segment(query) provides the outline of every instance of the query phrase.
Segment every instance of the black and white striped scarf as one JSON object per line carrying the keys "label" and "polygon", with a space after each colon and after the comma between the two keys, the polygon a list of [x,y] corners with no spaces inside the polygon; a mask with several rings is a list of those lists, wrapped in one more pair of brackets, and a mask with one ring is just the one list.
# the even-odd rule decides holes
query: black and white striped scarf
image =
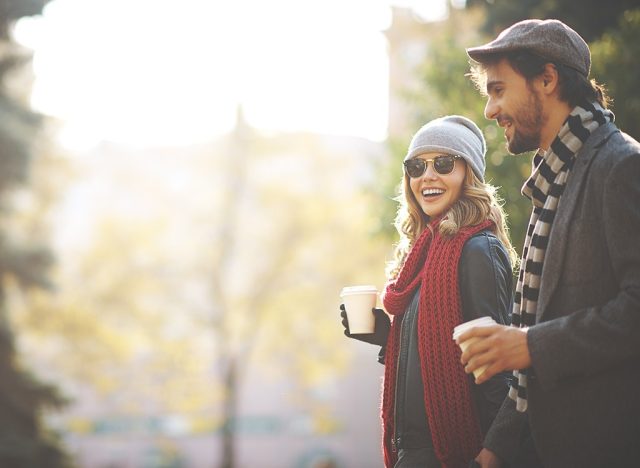
{"label": "black and white striped scarf", "polygon": [[[522,194],[532,200],[533,208],[526,234],[516,290],[512,320],[512,325],[522,328],[534,325],[536,320],[536,311],[541,279],[541,275],[549,236],[557,208],[576,154],[593,131],[601,125],[614,119],[613,113],[596,103],[586,103],[577,106],[572,110],[550,147],[545,153],[539,151],[533,158],[531,175],[522,188]],[[508,395],[516,402],[517,411],[525,412],[527,408],[527,369],[514,371],[515,378]]]}

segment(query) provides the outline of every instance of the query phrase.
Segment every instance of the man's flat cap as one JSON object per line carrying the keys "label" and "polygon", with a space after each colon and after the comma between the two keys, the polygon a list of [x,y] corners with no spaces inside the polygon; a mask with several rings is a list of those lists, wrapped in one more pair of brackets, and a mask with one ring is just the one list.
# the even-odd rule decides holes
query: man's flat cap
{"label": "man's flat cap", "polygon": [[549,61],[565,65],[578,71],[586,77],[589,75],[591,62],[589,47],[582,37],[567,25],[558,20],[553,19],[547,20],[538,20],[534,19],[519,22],[502,31],[496,39],[484,45],[467,49],[467,55],[477,62],[482,63],[486,57],[493,54],[521,50],[527,50]]}

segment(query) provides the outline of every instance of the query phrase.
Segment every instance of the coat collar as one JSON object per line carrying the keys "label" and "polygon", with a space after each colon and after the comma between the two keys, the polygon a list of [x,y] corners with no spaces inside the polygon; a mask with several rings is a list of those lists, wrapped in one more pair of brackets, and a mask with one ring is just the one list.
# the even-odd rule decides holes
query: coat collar
{"label": "coat collar", "polygon": [[541,321],[560,279],[564,264],[570,221],[583,186],[587,177],[589,167],[600,149],[612,134],[618,131],[614,123],[609,122],[599,127],[592,133],[578,153],[574,164],[570,172],[565,189],[561,197],[550,235],[542,272],[540,290],[536,312],[536,324]]}

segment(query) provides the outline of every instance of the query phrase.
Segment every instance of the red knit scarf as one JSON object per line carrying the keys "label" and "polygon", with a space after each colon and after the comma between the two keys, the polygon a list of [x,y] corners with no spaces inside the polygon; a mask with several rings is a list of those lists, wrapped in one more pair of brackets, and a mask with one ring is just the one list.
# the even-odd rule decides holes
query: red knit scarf
{"label": "red knit scarf", "polygon": [[417,288],[420,287],[418,311],[418,346],[424,390],[425,407],[432,436],[435,453],[444,468],[466,467],[481,449],[482,435],[471,393],[470,382],[459,360],[461,351],[452,338],[453,328],[462,322],[461,303],[458,282],[458,265],[464,243],[474,234],[493,225],[492,221],[485,221],[479,225],[463,228],[452,238],[444,238],[437,232],[439,222],[432,223],[433,234],[428,228],[422,233],[409,253],[396,279],[387,284],[383,300],[387,312],[397,317],[393,321],[386,349],[382,407],[384,456],[386,467],[393,467],[398,457],[391,442],[394,435],[394,408],[396,372],[401,316],[406,310]]}

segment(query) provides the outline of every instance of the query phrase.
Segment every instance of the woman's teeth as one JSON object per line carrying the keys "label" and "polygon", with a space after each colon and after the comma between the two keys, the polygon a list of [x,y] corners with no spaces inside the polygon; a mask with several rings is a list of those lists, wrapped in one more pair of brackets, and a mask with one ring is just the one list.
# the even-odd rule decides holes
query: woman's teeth
{"label": "woman's teeth", "polygon": [[422,191],[422,195],[425,196],[430,196],[439,195],[443,193],[444,193],[445,190],[441,189],[426,189]]}

